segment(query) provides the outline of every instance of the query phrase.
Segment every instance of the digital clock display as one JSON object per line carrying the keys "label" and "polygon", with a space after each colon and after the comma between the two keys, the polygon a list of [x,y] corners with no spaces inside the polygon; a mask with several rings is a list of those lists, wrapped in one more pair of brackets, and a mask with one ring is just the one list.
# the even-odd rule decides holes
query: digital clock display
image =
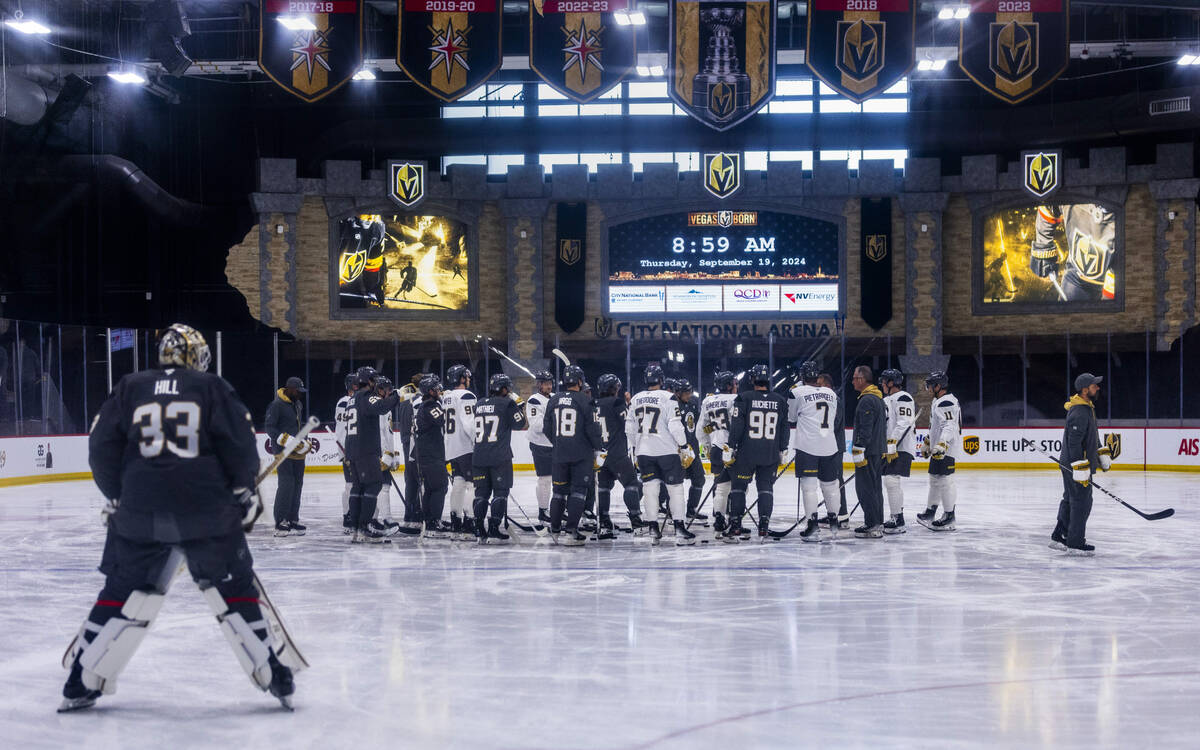
{"label": "digital clock display", "polygon": [[766,211],[712,211],[662,215],[615,225],[609,228],[607,262],[607,312],[614,314],[661,313],[713,314],[753,312],[807,315],[839,313],[839,228],[836,223],[798,214]]}

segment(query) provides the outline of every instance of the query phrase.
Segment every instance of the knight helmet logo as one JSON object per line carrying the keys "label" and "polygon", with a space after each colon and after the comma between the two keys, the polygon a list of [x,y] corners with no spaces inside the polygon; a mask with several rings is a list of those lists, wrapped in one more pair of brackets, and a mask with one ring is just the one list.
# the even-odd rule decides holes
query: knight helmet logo
{"label": "knight helmet logo", "polygon": [[861,18],[851,22],[847,21],[840,21],[837,26],[839,56],[836,63],[839,71],[853,80],[861,82],[878,74],[885,65],[884,57],[886,24],[882,22],[870,22]]}
{"label": "knight helmet logo", "polygon": [[1013,20],[1006,23],[991,23],[991,44],[990,67],[999,78],[1011,84],[1019,83],[1033,73],[1038,68],[1038,23],[1023,23]]}
{"label": "knight helmet logo", "polygon": [[1060,156],[1059,152],[1039,152],[1023,153],[1024,176],[1023,183],[1025,188],[1036,197],[1043,198],[1055,190],[1059,185],[1059,174]]}
{"label": "knight helmet logo", "polygon": [[1110,458],[1115,461],[1119,456],[1121,452],[1121,435],[1118,433],[1106,433],[1103,438],[1105,446],[1109,448]]}
{"label": "knight helmet logo", "polygon": [[366,260],[366,251],[356,251],[342,253],[339,264],[339,280],[341,284],[348,284],[359,278],[365,268]]}
{"label": "knight helmet logo", "polygon": [[708,109],[716,120],[723,120],[728,118],[736,111],[736,86],[725,82],[718,82],[709,89]]}
{"label": "knight helmet logo", "polygon": [[580,239],[564,239],[560,241],[559,257],[566,265],[573,265],[580,260],[582,253],[582,244]]}
{"label": "knight helmet logo", "polygon": [[973,435],[963,436],[963,441],[962,443],[964,451],[969,455],[974,455],[978,453],[980,449],[980,437]]}
{"label": "knight helmet logo", "polygon": [[732,154],[723,152],[704,155],[704,187],[711,194],[720,199],[726,198],[738,191],[741,186],[741,153]]}
{"label": "knight helmet logo", "polygon": [[888,252],[887,241],[887,236],[883,234],[874,234],[866,236],[866,254],[868,259],[877,262],[882,260],[886,257]]}
{"label": "knight helmet logo", "polygon": [[426,167],[425,162],[389,160],[389,195],[393,201],[406,208],[415,207],[425,196],[425,181]]}
{"label": "knight helmet logo", "polygon": [[595,334],[598,338],[605,339],[611,335],[613,328],[613,323],[612,318],[602,317],[594,319],[594,330]]}
{"label": "knight helmet logo", "polygon": [[722,210],[717,212],[717,222],[720,227],[727,228],[732,225],[732,216],[733,212],[729,210]]}

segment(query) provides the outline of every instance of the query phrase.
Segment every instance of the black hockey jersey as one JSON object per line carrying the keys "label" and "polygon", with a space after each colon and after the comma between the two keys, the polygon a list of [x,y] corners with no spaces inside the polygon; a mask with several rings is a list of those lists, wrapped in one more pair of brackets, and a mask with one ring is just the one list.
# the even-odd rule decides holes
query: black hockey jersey
{"label": "black hockey jersey", "polygon": [[445,453],[443,435],[445,412],[438,399],[429,399],[421,402],[417,409],[413,425],[414,435],[414,455],[418,462],[428,465],[445,465]]}
{"label": "black hockey jersey", "polygon": [[564,391],[551,396],[543,424],[544,433],[553,443],[553,461],[557,463],[568,463],[592,458],[593,452],[602,450],[604,446],[594,412],[592,401],[587,395],[576,391]]}
{"label": "black hockey jersey", "polygon": [[476,403],[474,407],[474,446],[472,460],[473,467],[511,465],[513,455],[511,448],[511,434],[513,430],[526,430],[528,425],[523,408],[512,399],[506,396],[492,396]]}
{"label": "black hockey jersey", "polygon": [[380,420],[385,418],[400,401],[397,391],[386,397],[381,397],[372,391],[364,389],[356,392],[346,412],[347,446],[347,456],[353,461],[362,461],[379,460],[382,454],[380,438]]}
{"label": "black hockey jersey", "polygon": [[621,455],[628,453],[629,449],[625,426],[628,407],[623,395],[603,397],[596,402],[596,417],[602,440],[610,454]]}
{"label": "black hockey jersey", "polygon": [[759,465],[778,463],[780,452],[787,449],[790,436],[787,418],[787,403],[781,395],[773,392],[755,390],[740,393],[730,409],[729,445],[735,449],[737,461]]}
{"label": "black hockey jersey", "polygon": [[699,401],[694,395],[687,403],[676,399],[679,406],[680,416],[683,423],[688,446],[692,448],[696,456],[700,455],[698,439],[696,435],[696,426],[699,419]]}
{"label": "black hockey jersey", "polygon": [[242,513],[232,494],[233,487],[253,487],[259,465],[250,414],[229,383],[214,374],[176,368],[147,370],[122,377],[93,422],[89,442],[89,464],[97,485],[105,497],[120,500],[120,508],[111,520],[117,533],[129,538],[167,542],[225,534],[239,526]]}

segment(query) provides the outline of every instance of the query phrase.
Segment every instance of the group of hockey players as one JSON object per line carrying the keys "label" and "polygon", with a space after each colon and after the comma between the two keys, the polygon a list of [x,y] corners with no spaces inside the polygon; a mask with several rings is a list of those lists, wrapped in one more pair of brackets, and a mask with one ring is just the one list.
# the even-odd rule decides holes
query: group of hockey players
{"label": "group of hockey players", "polygon": [[[556,544],[579,546],[593,533],[598,540],[614,539],[617,529],[648,537],[654,545],[670,530],[677,546],[696,543],[692,525],[710,526],[702,507],[712,498],[712,528],[721,542],[776,539],[790,533],[771,530],[776,481],[793,465],[803,509],[799,539],[818,542],[848,527],[842,457],[846,451],[843,407],[829,375],[805,361],[792,388],[774,386],[767,365],[755,365],[744,373],[717,372],[713,393],[699,400],[688,380],[669,378],[658,363],[645,368],[643,390],[630,395],[616,374],[601,374],[593,389],[580,366],[566,365],[558,382],[547,370],[533,373],[535,391],[523,402],[507,374],[492,375],[483,396],[475,395],[473,374],[464,364],[449,367],[445,384],[434,374],[418,374],[400,390],[369,366],[350,374],[336,412],[336,439],[344,458],[343,528],[354,542],[388,542],[395,534],[496,544],[509,542],[512,527],[549,535]],[[884,370],[876,387],[868,367],[855,371],[855,387],[859,392],[852,451],[865,523],[853,533],[864,539],[906,532],[903,483],[916,456],[930,457],[928,503],[915,520],[933,531],[955,530],[955,464],[960,452],[960,411],[944,373],[932,373],[925,383],[932,397],[930,431],[922,442],[915,433],[918,410],[899,370]],[[513,486],[512,432],[526,431],[536,473],[536,518],[509,497]],[[612,521],[611,494],[619,483],[630,526],[622,528]],[[402,521],[392,517],[392,489],[404,502]],[[708,456],[713,482],[707,497],[702,456]],[[391,473],[405,465],[403,491]],[[884,490],[891,513],[883,520]]]}

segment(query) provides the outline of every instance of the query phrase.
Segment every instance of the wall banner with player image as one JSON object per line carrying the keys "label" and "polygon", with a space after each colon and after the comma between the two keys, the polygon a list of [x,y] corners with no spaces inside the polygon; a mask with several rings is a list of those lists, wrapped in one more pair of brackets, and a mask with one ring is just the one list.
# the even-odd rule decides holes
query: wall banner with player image
{"label": "wall banner with player image", "polygon": [[1052,202],[1010,204],[981,209],[974,214],[973,310],[977,314],[1013,314],[1039,312],[1121,312],[1124,308],[1124,207],[1090,197],[1074,198],[1057,193]]}
{"label": "wall banner with player image", "polygon": [[382,209],[380,213],[361,213],[332,219],[330,235],[330,316],[335,319],[406,319],[429,320],[474,319],[478,317],[478,299],[477,226],[450,213],[427,207],[420,213],[397,213],[394,207]]}

